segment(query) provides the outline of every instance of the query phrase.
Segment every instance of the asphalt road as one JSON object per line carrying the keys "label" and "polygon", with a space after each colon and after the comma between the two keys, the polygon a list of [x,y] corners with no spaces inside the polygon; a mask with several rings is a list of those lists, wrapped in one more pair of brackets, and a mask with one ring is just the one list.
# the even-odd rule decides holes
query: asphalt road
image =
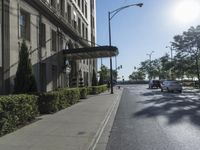
{"label": "asphalt road", "polygon": [[184,90],[182,94],[176,93],[169,93],[165,92],[163,93],[156,89],[147,89],[147,85],[134,85],[125,87],[119,107],[113,125],[107,147],[107,150],[200,150],[200,93],[188,90]]}

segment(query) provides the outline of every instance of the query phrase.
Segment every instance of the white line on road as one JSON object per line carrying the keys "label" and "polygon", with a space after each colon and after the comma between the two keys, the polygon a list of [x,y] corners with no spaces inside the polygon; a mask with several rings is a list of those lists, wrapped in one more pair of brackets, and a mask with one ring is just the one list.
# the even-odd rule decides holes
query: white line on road
{"label": "white line on road", "polygon": [[[89,150],[95,150],[95,149],[100,138],[106,126],[113,111],[119,99],[121,94],[120,93],[117,97],[117,100],[114,102],[106,115],[105,119],[102,121],[100,127],[94,137],[88,149]],[[124,91],[120,92],[123,93],[123,92]]]}

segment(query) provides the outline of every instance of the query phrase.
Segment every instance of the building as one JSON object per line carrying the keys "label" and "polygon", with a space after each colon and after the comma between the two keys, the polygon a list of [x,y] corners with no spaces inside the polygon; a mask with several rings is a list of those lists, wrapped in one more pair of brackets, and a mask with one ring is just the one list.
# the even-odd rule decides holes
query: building
{"label": "building", "polygon": [[[14,84],[14,80],[17,69],[20,44],[24,38],[29,48],[30,56],[33,67],[33,71],[36,79],[39,91],[50,91],[59,87],[77,87],[82,77],[84,85],[91,85],[93,69],[97,69],[97,59],[90,59],[68,60],[64,57],[62,52],[63,50],[95,46],[94,44],[96,39],[96,0],[1,0],[0,5],[0,27],[1,31],[0,40],[0,94],[12,93]],[[66,66],[71,66],[70,73],[66,70]]]}

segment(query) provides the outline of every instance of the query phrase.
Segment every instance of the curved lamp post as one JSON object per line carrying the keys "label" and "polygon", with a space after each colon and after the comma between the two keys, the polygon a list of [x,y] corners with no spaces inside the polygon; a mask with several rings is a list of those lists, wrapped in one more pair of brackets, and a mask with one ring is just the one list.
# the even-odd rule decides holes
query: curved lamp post
{"label": "curved lamp post", "polygon": [[[143,5],[143,3],[139,3],[137,4],[132,4],[121,7],[112,11],[109,11],[108,14],[109,30],[109,46],[111,46],[111,19],[118,13],[122,10],[133,6],[137,6],[142,7]],[[111,86],[111,94],[113,94],[113,82],[112,67],[112,57],[110,57],[110,78],[111,82],[110,80]]]}

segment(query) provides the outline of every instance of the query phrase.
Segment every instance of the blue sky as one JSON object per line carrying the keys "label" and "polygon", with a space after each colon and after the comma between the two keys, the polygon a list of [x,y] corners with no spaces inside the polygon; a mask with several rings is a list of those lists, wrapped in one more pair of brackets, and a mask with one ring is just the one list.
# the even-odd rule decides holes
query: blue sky
{"label": "blue sky", "polygon": [[[152,59],[158,58],[162,56],[167,53],[171,50],[164,48],[171,43],[169,42],[173,40],[173,36],[178,34],[182,34],[182,32],[187,30],[191,26],[195,26],[200,25],[200,15],[195,18],[194,20],[185,22],[181,21],[175,17],[175,9],[184,1],[193,1],[191,0],[145,0],[141,1],[137,0],[97,0],[97,43],[100,45],[108,45],[108,11],[111,11],[123,6],[135,3],[144,3],[143,8],[136,7],[132,7],[125,9],[120,12],[111,20],[112,36],[112,45],[117,46],[119,50],[119,54],[117,58],[117,66],[122,65],[123,67],[119,72],[119,77],[124,76],[126,80],[130,74],[134,71],[134,67],[139,67],[140,62],[145,60],[149,58],[146,54],[152,51],[156,51],[152,55]],[[109,58],[103,58],[103,64],[109,67]],[[115,68],[115,60],[113,57],[113,68]],[[199,0],[192,0],[200,2]],[[99,64],[100,66],[100,59]]]}

